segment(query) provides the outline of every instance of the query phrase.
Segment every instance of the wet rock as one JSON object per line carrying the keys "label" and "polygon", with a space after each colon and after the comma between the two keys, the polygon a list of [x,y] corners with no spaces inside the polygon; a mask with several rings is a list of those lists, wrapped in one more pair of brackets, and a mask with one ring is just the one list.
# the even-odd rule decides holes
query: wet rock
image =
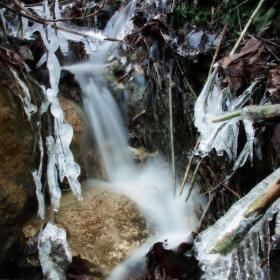
{"label": "wet rock", "polygon": [[36,139],[32,130],[31,125],[21,107],[19,99],[15,95],[14,87],[16,83],[9,71],[0,61],[0,135],[0,156],[1,160],[0,177],[0,253],[0,278],[7,276],[16,276],[18,272],[16,262],[19,254],[24,245],[24,237],[21,230],[24,222],[30,217],[31,213],[36,212],[37,203],[35,196],[35,185],[31,173],[38,168],[39,162],[39,157],[34,148],[36,145]]}
{"label": "wet rock", "polygon": [[85,115],[80,106],[76,103],[60,95],[59,100],[64,113],[64,122],[69,124],[73,127],[74,133],[70,146],[70,148],[73,153],[75,160],[81,168],[81,173],[78,180],[82,181],[89,177],[93,177],[97,179],[103,179],[106,177],[105,170],[102,163],[98,150],[96,149],[96,145],[93,145],[94,141],[88,132],[88,126]]}
{"label": "wet rock", "polygon": [[150,279],[159,280],[166,280],[185,279],[192,280],[199,279],[202,274],[198,266],[198,261],[193,256],[189,256],[177,251],[165,249],[165,243],[161,242],[156,242],[150,249],[146,256],[146,260],[148,272],[147,275],[143,275],[137,278],[137,280],[146,280]]}
{"label": "wet rock", "polygon": [[[110,189],[89,188],[83,195],[84,199],[81,203],[75,199],[70,201],[64,197],[62,201],[60,209],[56,214],[56,224],[60,227],[66,228],[68,243],[74,258],[73,262],[75,265],[75,259],[80,258],[85,261],[92,277],[103,277],[108,275],[113,268],[128,257],[133,250],[148,238],[148,232],[145,221],[134,202],[122,194],[117,193]],[[70,265],[70,274],[74,274]]]}

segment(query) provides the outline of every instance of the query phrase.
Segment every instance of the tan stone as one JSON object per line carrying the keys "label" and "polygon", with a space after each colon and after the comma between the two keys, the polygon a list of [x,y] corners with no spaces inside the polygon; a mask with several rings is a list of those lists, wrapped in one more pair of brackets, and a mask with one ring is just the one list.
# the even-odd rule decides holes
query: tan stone
{"label": "tan stone", "polygon": [[128,257],[132,252],[136,248],[147,239],[148,233],[145,220],[142,216],[136,204],[124,195],[107,188],[90,188],[83,196],[83,201],[71,200],[65,204],[65,197],[62,201],[62,205],[56,214],[55,219],[57,224],[67,230],[67,235],[68,243],[72,252],[73,256],[79,256],[92,264],[92,270],[100,275],[100,273],[104,276],[108,275],[113,268]]}

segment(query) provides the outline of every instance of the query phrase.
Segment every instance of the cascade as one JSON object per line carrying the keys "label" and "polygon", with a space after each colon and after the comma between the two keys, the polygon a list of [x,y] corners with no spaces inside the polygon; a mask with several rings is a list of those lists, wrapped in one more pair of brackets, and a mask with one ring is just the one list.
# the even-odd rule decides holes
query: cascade
{"label": "cascade", "polygon": [[[113,272],[109,279],[125,279],[128,268],[141,258],[145,262],[145,255],[154,242],[168,239],[169,246],[174,247],[187,237],[191,230],[195,229],[195,222],[193,218],[188,219],[185,217],[193,217],[191,202],[186,203],[182,197],[173,199],[172,177],[171,172],[166,172],[166,170],[161,170],[151,164],[147,163],[144,167],[137,167],[133,162],[128,150],[127,137],[128,133],[125,129],[122,118],[117,105],[107,85],[104,75],[108,58],[115,55],[117,44],[114,42],[104,41],[101,45],[101,51],[90,56],[89,62],[82,64],[62,67],[74,74],[83,92],[83,106],[89,122],[91,125],[91,130],[94,135],[99,147],[107,174],[107,178],[110,184],[106,184],[133,199],[139,206],[144,215],[156,225],[159,233],[155,238],[136,251],[132,256]],[[132,1],[120,12],[115,14],[109,21],[104,31],[108,37],[121,38],[132,28],[132,23],[130,19],[132,15],[136,1]]]}

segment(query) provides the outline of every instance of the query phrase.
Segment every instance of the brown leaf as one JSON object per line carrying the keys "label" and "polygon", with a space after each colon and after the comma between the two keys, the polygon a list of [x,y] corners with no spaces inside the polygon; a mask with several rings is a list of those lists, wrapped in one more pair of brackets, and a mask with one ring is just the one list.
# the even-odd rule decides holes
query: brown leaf
{"label": "brown leaf", "polygon": [[234,92],[243,87],[247,86],[261,73],[262,69],[263,62],[267,53],[266,49],[262,41],[255,38],[251,38],[253,39],[248,40],[245,46],[241,49],[240,53],[227,57],[219,61],[218,65],[220,69],[227,78],[231,91]]}

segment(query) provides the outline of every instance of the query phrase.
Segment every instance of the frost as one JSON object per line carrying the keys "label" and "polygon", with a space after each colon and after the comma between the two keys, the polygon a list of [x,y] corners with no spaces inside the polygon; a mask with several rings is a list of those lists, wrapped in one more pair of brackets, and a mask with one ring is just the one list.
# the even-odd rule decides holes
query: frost
{"label": "frost", "polygon": [[198,152],[202,157],[206,156],[214,147],[218,155],[223,155],[224,150],[226,152],[230,160],[235,160],[237,156],[237,135],[239,131],[239,124],[236,120],[219,123],[213,123],[212,120],[216,117],[222,115],[225,107],[230,108],[236,105],[231,98],[230,94],[224,94],[221,89],[217,80],[216,82],[217,70],[216,68],[205,85],[195,104],[195,125],[198,129],[200,133],[200,144],[198,148]]}
{"label": "frost", "polygon": [[[222,89],[218,77],[218,71],[217,67],[207,81],[195,104],[195,125],[200,133],[200,143],[197,150],[195,153],[205,157],[212,149],[216,150],[218,156],[222,156],[225,151],[230,161],[235,161],[233,171],[242,166],[250,155],[251,164],[253,161],[253,146],[255,137],[255,133],[251,116],[246,107],[242,109],[242,108],[250,99],[252,92],[258,81],[253,82],[239,97],[234,96],[229,90],[228,88]],[[247,138],[247,142],[239,156],[237,158],[237,143],[240,123],[239,125],[239,120],[243,120]]]}
{"label": "frost", "polygon": [[[278,169],[262,181],[250,192],[244,197],[234,204],[227,213],[212,226],[200,234],[197,238],[195,244],[195,249],[197,257],[200,262],[202,268],[205,272],[204,279],[248,279],[261,280],[264,276],[259,264],[259,254],[262,253],[267,265],[269,265],[270,231],[269,222],[273,219],[273,215],[278,212],[280,204],[280,199],[276,200],[267,210],[265,214],[253,220],[251,224],[249,220],[244,219],[244,213],[248,210],[248,206],[262,193],[266,190],[271,183],[280,177],[280,169]],[[244,226],[239,231],[243,230],[243,238],[235,247],[232,251],[225,255],[213,252],[213,248],[222,237],[233,232],[242,221],[245,221]],[[276,220],[276,229],[277,227],[277,218]],[[248,225],[252,227],[250,229]]]}
{"label": "frost", "polygon": [[45,228],[39,236],[38,247],[39,256],[43,272],[44,278],[51,280],[61,280],[66,279],[65,272],[68,266],[72,261],[72,256],[66,240],[66,233],[65,229],[59,228],[49,222]]}

